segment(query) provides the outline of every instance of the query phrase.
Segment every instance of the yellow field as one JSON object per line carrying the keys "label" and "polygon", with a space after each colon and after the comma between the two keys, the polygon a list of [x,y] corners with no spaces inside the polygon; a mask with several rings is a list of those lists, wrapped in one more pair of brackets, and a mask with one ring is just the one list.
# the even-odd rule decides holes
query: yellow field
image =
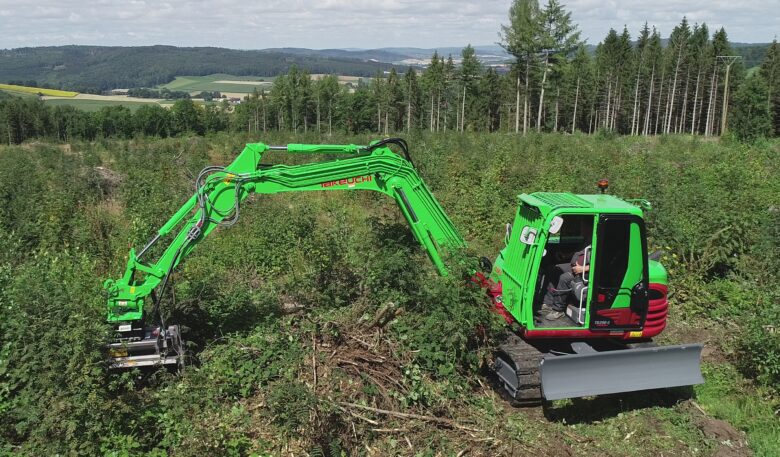
{"label": "yellow field", "polygon": [[0,84],[0,90],[2,90],[32,94],[42,94],[47,96],[66,97],[73,97],[79,94],[77,92],[31,87],[5,84]]}

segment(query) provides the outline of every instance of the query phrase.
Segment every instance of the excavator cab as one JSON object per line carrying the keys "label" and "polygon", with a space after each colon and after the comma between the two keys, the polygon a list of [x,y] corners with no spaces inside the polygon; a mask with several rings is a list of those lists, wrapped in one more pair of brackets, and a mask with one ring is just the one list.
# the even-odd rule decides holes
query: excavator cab
{"label": "excavator cab", "polygon": [[[539,401],[539,393],[548,400],[627,391],[696,384],[703,382],[699,368],[701,345],[656,346],[650,339],[662,331],[666,323],[667,303],[667,275],[662,265],[648,256],[643,210],[649,208],[648,202],[624,200],[608,194],[584,195],[539,192],[519,195],[519,206],[514,223],[507,231],[506,247],[500,253],[490,278],[497,292],[493,300],[500,313],[510,322],[519,324],[516,337],[501,346],[493,367],[507,392],[519,403]],[[556,318],[546,319],[541,305],[550,296],[550,286],[565,306],[565,314]],[[572,267],[574,263],[588,267],[581,272]],[[568,273],[566,281],[559,279]]]}
{"label": "excavator cab", "polygon": [[[520,205],[513,227],[521,227],[519,236],[508,234],[506,247],[500,254],[493,277],[502,284],[503,306],[530,333],[540,331],[539,336],[554,337],[554,330],[579,330],[591,332],[622,332],[641,330],[649,309],[650,269],[646,246],[646,235],[641,208],[611,195],[585,195],[536,193],[520,196]],[[565,314],[556,320],[545,320],[541,308],[547,295],[547,302],[552,294],[565,305]],[[656,262],[657,282],[666,284],[666,274],[661,265]],[[579,273],[571,271],[575,262],[586,266],[586,271]],[[559,284],[561,276],[567,274],[572,280]]]}

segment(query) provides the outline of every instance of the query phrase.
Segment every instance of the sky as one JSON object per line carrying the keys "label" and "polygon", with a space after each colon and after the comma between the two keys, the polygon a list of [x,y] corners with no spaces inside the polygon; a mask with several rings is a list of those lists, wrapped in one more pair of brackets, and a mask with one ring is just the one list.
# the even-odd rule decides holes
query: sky
{"label": "sky", "polygon": [[[256,0],[251,2],[232,0],[0,0],[0,48],[75,44],[128,46],[161,44],[181,46],[213,46],[240,49],[258,49],[275,47],[340,48],[415,47],[426,48],[493,44],[499,41],[500,24],[506,24],[510,0]],[[657,27],[665,38],[684,15],[692,23],[707,23],[711,31],[724,25],[732,42],[770,42],[780,31],[780,0],[652,0],[561,0],[586,39],[591,45],[600,42],[611,27],[621,32],[625,24],[634,37],[645,21]]]}

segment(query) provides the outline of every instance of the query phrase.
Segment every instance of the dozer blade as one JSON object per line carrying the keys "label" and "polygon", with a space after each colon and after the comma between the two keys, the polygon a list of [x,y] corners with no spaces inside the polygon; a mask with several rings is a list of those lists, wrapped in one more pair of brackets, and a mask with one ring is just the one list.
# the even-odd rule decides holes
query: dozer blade
{"label": "dozer blade", "polygon": [[542,393],[545,398],[551,400],[615,393],[700,384],[704,382],[700,369],[700,358],[703,345],[699,344],[637,348],[554,356],[548,355],[543,358],[540,365]]}

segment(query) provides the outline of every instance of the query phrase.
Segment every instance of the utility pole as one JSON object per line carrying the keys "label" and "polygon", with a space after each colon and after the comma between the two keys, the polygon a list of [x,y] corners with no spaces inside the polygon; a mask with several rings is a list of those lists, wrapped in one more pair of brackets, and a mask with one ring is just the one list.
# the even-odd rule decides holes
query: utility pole
{"label": "utility pole", "polygon": [[725,134],[727,130],[728,99],[729,95],[729,78],[731,65],[742,57],[740,56],[717,56],[717,59],[726,63],[726,72],[724,86],[723,105],[722,109],[721,130],[721,136]]}

